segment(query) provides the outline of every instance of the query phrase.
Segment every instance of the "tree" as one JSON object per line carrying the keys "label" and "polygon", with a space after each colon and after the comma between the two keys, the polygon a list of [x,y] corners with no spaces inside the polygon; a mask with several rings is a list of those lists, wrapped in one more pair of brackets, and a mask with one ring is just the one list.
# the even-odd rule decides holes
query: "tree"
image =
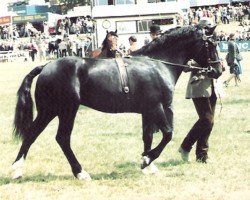
{"label": "tree", "polygon": [[65,5],[63,7],[63,12],[66,13],[68,12],[66,11],[73,9],[74,7],[81,6],[86,6],[91,4],[91,0],[59,0],[60,4],[61,4]]}

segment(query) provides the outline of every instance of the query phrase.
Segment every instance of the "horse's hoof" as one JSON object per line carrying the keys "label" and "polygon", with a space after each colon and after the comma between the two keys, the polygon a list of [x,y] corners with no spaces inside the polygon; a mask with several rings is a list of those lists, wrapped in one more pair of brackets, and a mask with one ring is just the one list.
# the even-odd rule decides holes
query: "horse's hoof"
{"label": "horse's hoof", "polygon": [[149,166],[150,162],[150,158],[147,156],[143,156],[141,162],[141,169],[143,169],[148,166]]}
{"label": "horse's hoof", "polygon": [[153,175],[158,173],[159,172],[158,168],[153,164],[155,163],[151,163],[151,164],[143,169],[142,168],[142,173],[147,175],[152,174],[153,174]]}
{"label": "horse's hoof", "polygon": [[13,181],[14,179],[18,179],[22,178],[23,174],[23,169],[22,171],[23,167],[24,159],[22,156],[22,158],[14,163],[13,162],[12,169],[13,173],[12,177]]}
{"label": "horse's hoof", "polygon": [[149,165],[150,172],[151,174],[155,174],[159,172],[159,169],[154,165],[156,164],[152,163]]}
{"label": "horse's hoof", "polygon": [[23,175],[23,174],[21,169],[16,169],[13,173],[12,179],[14,180],[21,179]]}
{"label": "horse's hoof", "polygon": [[77,178],[80,180],[90,181],[91,179],[90,175],[85,171],[81,171],[83,172],[77,174]]}

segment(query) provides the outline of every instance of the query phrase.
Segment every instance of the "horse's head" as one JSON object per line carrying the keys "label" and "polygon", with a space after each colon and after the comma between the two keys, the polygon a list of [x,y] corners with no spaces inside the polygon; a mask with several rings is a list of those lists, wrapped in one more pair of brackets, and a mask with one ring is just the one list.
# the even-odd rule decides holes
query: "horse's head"
{"label": "horse's head", "polygon": [[201,23],[196,26],[198,34],[197,41],[196,45],[199,45],[195,48],[199,50],[197,50],[192,57],[200,66],[204,68],[208,68],[208,76],[211,78],[217,78],[222,74],[223,70],[222,62],[221,61],[218,54],[215,27],[216,29],[216,26],[212,26],[210,23],[206,23],[201,21]]}
{"label": "horse's head", "polygon": [[106,54],[102,56],[105,57],[114,57],[117,49],[117,41],[118,39],[117,30],[115,31],[107,31],[106,36],[102,43],[102,49],[101,49],[103,53],[101,54]]}
{"label": "horse's head", "polygon": [[118,41],[117,29],[116,31],[112,31],[108,32],[107,30],[106,36],[102,44],[102,49],[117,49],[117,39]]}

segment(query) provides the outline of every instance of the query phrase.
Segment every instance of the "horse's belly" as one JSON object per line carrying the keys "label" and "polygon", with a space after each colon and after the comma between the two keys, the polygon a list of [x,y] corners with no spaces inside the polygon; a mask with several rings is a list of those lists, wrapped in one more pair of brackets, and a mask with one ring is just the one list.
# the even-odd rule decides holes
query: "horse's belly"
{"label": "horse's belly", "polygon": [[93,88],[86,90],[82,90],[81,93],[81,104],[82,104],[91,108],[104,112],[112,113],[133,112],[137,112],[134,108],[134,103],[131,98],[130,94],[127,94],[120,89],[122,88],[117,88],[106,90],[104,89],[106,88],[98,88],[93,87]]}

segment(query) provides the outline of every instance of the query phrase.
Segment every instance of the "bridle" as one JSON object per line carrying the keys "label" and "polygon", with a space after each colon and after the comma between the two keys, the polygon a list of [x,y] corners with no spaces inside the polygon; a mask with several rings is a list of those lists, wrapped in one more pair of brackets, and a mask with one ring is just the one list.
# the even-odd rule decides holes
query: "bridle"
{"label": "bridle", "polygon": [[198,56],[202,50],[203,46],[205,46],[207,58],[207,67],[202,68],[200,67],[201,72],[211,72],[211,71],[213,67],[212,65],[215,64],[221,63],[222,61],[222,59],[212,60],[210,56],[209,49],[209,43],[212,43],[212,45],[216,46],[215,41],[213,41],[212,37],[214,36],[212,35],[206,35],[205,30],[206,29],[203,29],[203,33],[202,40],[204,41],[204,45],[201,47],[200,51],[198,51],[194,57],[194,58]]}

